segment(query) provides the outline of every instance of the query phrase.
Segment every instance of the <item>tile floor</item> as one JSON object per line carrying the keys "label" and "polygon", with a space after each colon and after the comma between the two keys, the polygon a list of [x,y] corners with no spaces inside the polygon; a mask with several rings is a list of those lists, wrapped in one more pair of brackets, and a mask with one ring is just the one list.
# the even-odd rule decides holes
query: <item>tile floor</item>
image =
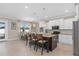
{"label": "tile floor", "polygon": [[[32,47],[31,48],[28,46],[26,46],[25,41],[19,40],[13,40],[15,41],[11,40],[13,41],[0,42],[0,56],[41,56],[40,50],[41,52],[40,48],[36,53]],[[72,47],[73,49],[72,45],[69,45],[58,43],[58,47],[54,50],[51,52],[47,53],[45,49],[43,56],[72,56],[73,55],[73,51]]]}

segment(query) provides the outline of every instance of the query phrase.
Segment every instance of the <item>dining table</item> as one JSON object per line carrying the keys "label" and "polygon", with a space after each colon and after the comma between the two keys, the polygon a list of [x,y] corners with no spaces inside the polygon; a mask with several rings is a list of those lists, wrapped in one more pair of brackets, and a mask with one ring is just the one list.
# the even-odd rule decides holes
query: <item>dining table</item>
{"label": "dining table", "polygon": [[37,34],[42,34],[42,35],[45,41],[46,39],[48,42],[48,47],[49,51],[53,51],[57,46],[57,41],[55,39],[56,35],[55,34],[47,33],[40,32],[38,33],[34,33]]}

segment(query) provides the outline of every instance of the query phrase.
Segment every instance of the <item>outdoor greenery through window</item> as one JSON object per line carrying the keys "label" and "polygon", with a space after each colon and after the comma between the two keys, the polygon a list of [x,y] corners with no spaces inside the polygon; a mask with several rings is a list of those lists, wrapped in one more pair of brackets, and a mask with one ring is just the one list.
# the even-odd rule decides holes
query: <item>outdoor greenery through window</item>
{"label": "outdoor greenery through window", "polygon": [[30,31],[30,27],[28,23],[26,22],[21,22],[20,24],[20,28],[21,32],[29,32]]}

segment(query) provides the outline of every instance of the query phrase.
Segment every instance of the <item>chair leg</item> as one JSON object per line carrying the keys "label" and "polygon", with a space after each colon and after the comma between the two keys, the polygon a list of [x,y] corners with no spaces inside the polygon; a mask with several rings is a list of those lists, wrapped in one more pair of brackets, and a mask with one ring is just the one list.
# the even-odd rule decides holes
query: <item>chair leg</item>
{"label": "chair leg", "polygon": [[47,43],[47,53],[49,53],[49,43]]}
{"label": "chair leg", "polygon": [[43,51],[44,45],[42,43],[42,48],[41,55],[43,55]]}
{"label": "chair leg", "polygon": [[35,44],[34,46],[34,51],[35,49]]}
{"label": "chair leg", "polygon": [[35,51],[36,46],[36,42],[35,41],[34,49]]}
{"label": "chair leg", "polygon": [[38,44],[37,42],[36,49],[36,53],[38,49]]}
{"label": "chair leg", "polygon": [[31,42],[29,42],[29,46],[31,49]]}
{"label": "chair leg", "polygon": [[28,43],[28,40],[26,40],[26,47]]}

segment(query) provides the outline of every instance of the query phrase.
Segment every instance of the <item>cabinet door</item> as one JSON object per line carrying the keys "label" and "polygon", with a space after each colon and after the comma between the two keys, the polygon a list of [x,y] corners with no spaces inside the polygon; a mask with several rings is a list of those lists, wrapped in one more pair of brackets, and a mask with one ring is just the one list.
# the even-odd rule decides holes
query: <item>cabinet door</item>
{"label": "cabinet door", "polygon": [[76,20],[75,18],[72,18],[68,19],[64,19],[63,25],[64,29],[72,29],[73,27],[73,21],[77,21]]}
{"label": "cabinet door", "polygon": [[60,29],[63,29],[64,27],[64,20],[62,19],[60,19],[59,24]]}
{"label": "cabinet door", "polygon": [[55,20],[55,26],[59,26],[60,22],[60,18],[59,20]]}
{"label": "cabinet door", "polygon": [[55,26],[55,21],[49,21],[48,25],[48,29],[52,29],[52,26]]}
{"label": "cabinet door", "polygon": [[59,35],[59,42],[67,44],[72,44],[72,35]]}
{"label": "cabinet door", "polygon": [[72,20],[64,20],[64,26],[63,24],[64,28],[65,29],[72,29]]}

